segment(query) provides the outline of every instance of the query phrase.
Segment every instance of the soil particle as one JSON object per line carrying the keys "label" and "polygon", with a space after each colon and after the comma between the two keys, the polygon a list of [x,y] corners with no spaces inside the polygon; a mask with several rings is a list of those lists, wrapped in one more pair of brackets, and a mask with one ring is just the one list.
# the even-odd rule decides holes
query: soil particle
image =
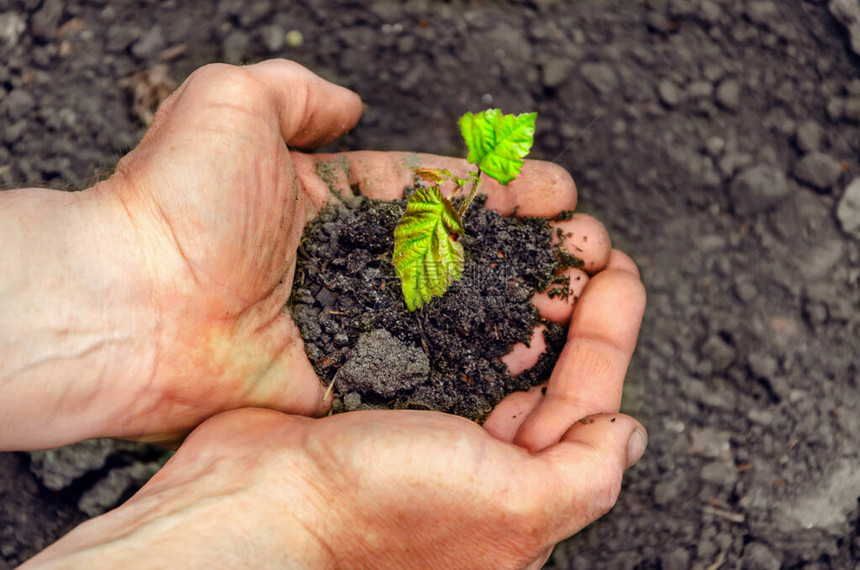
{"label": "soil particle", "polygon": [[611,66],[605,63],[587,63],[582,66],[580,70],[583,77],[588,84],[600,94],[605,94],[613,91],[618,88],[618,78],[615,72]]}
{"label": "soil particle", "polygon": [[33,33],[36,38],[45,41],[49,41],[53,39],[57,31],[59,21],[63,14],[63,5],[62,0],[46,0],[40,10],[34,14],[31,24]]}
{"label": "soil particle", "polygon": [[[78,485],[81,479],[86,479],[88,474],[125,462],[130,458],[151,458],[152,449],[144,444],[106,439],[92,439],[56,449],[29,451],[29,467],[32,474],[48,489],[55,492],[71,489]],[[167,454],[157,453],[156,461],[164,462]],[[140,483],[146,480],[141,478]]]}
{"label": "soil particle", "polygon": [[789,195],[790,187],[783,171],[771,166],[762,164],[745,169],[735,178],[730,187],[729,192],[735,213],[742,216],[748,216],[768,209],[776,204]]}
{"label": "soil particle", "polygon": [[727,110],[737,110],[740,103],[740,96],[741,88],[739,83],[735,80],[724,80],[718,87],[716,91],[716,98],[718,103]]}
{"label": "soil particle", "polygon": [[0,113],[4,113],[11,117],[26,117],[29,112],[36,106],[35,99],[29,92],[22,88],[11,91],[0,103]]}
{"label": "soil particle", "polygon": [[69,486],[79,477],[90,471],[101,469],[109,456],[117,448],[108,440],[89,440],[75,445],[51,450],[37,451],[30,452],[30,471],[37,476],[45,487],[54,491],[59,491]]}
{"label": "soil particle", "polygon": [[852,234],[856,237],[860,237],[860,178],[855,178],[847,187],[839,203],[836,211],[837,217],[843,230],[848,233]]}
{"label": "soil particle", "polygon": [[799,149],[806,153],[815,152],[820,148],[824,134],[824,129],[819,123],[813,120],[808,120],[803,122],[798,126],[796,134],[796,143]]}
{"label": "soil particle", "polygon": [[134,44],[131,49],[132,54],[138,58],[144,60],[151,58],[162,51],[166,45],[163,31],[160,26],[154,26],[141,36]]}
{"label": "soil particle", "polygon": [[782,566],[782,562],[780,558],[775,555],[773,551],[764,544],[760,542],[752,542],[744,548],[742,561],[745,568],[752,570],[779,570]]}
{"label": "soil particle", "polygon": [[[334,382],[334,395],[357,394],[363,407],[417,407],[445,411],[481,420],[506,393],[531,386],[545,379],[563,344],[564,330],[550,325],[545,335],[549,349],[533,369],[512,378],[501,358],[517,342],[529,342],[534,327],[542,321],[528,300],[536,290],[546,288],[563,262],[551,249],[547,220],[504,218],[479,206],[483,198],[466,213],[467,235],[462,237],[467,259],[464,275],[442,298],[436,298],[413,314],[407,311],[391,260],[393,232],[406,201],[380,202],[359,198],[328,206],[305,231],[290,306],[305,341],[307,353],[324,384]],[[356,395],[335,405],[337,409],[355,409]]]}
{"label": "soil particle", "polygon": [[23,15],[11,12],[0,13],[0,40],[8,47],[14,47],[17,43],[20,36],[26,29],[26,21]]}
{"label": "soil particle", "polygon": [[690,568],[690,560],[691,556],[689,551],[684,548],[677,548],[667,554],[662,555],[660,559],[660,566],[662,570],[686,570]]}
{"label": "soil particle", "polygon": [[818,152],[812,152],[799,161],[795,169],[794,174],[797,179],[819,191],[824,192],[829,190],[838,180],[842,172],[840,163],[824,153]]}
{"label": "soil particle", "polygon": [[556,88],[565,82],[568,78],[573,67],[571,63],[564,59],[556,59],[554,58],[545,63],[541,70],[541,76],[544,86],[551,88]]}
{"label": "soil particle", "polygon": [[851,46],[855,54],[860,55],[860,4],[855,0],[831,0],[828,6],[830,11],[839,22],[846,27],[849,33]]}
{"label": "soil particle", "polygon": [[164,464],[163,460],[145,462],[136,462],[130,465],[109,470],[107,474],[81,495],[77,505],[79,510],[89,516],[97,516],[106,512],[111,509],[150,479]]}
{"label": "soil particle", "polygon": [[[857,0],[744,2],[671,0],[580,2],[553,0],[502,3],[471,0],[350,3],[321,0],[276,3],[265,0],[154,3],[140,0],[66,0],[53,41],[36,38],[32,23],[45,0],[3,0],[0,11],[0,187],[83,188],[140,140],[144,126],[121,82],[159,62],[160,51],[140,61],[130,48],[155,26],[161,27],[166,47],[185,42],[188,51],[165,64],[177,84],[199,65],[219,60],[228,34],[237,28],[248,36],[247,62],[275,56],[294,59],[324,77],[359,92],[366,106],[359,127],[327,150],[406,150],[463,156],[456,116],[494,104],[508,112],[539,111],[536,157],[558,162],[572,174],[582,190],[579,208],[605,222],[615,245],[638,262],[648,293],[648,305],[636,353],[625,384],[623,407],[649,427],[650,450],[627,475],[619,503],[606,517],[556,548],[547,568],[673,568],[744,568],[745,545],[761,542],[788,568],[855,568],[860,558],[860,490],[829,483],[846,459],[856,482],[860,444],[860,351],[860,181],[860,125],[860,89],[857,84],[860,8]],[[19,564],[82,520],[79,486],[108,476],[108,467],[94,466],[65,490],[51,491],[30,471],[29,454],[0,454],[0,570]],[[813,192],[786,175],[809,152],[825,152],[846,168],[830,192]],[[703,468],[715,461],[733,460],[739,473],[732,491],[719,487],[723,515],[702,514],[714,496],[714,485],[700,479]],[[806,528],[779,508],[803,494],[839,518],[806,520],[826,527]],[[729,331],[736,358],[721,374],[701,351],[707,340]],[[747,196],[736,182],[745,171],[760,166],[776,169],[774,191],[755,185]],[[337,351],[345,333],[318,321],[323,308],[308,291],[302,304]],[[741,86],[734,111],[717,101],[717,88],[727,80]],[[661,102],[657,84],[665,78],[683,92],[674,108]],[[504,37],[510,29],[527,31],[531,60],[519,55],[523,31]],[[354,392],[344,396],[343,406],[361,407],[361,396]],[[806,127],[816,122],[824,132],[818,146]],[[74,21],[84,25],[79,31],[62,31]],[[610,89],[599,90],[601,72]]]}
{"label": "soil particle", "polygon": [[419,384],[426,381],[430,373],[430,363],[426,354],[420,348],[403,342],[384,329],[376,329],[360,335],[357,343],[334,377],[335,388],[342,393],[348,393],[350,389],[371,392],[387,398],[395,396],[398,391],[411,391]]}
{"label": "soil particle", "polygon": [[248,34],[241,30],[233,30],[227,35],[222,44],[224,59],[228,62],[234,64],[240,64],[246,59],[251,40]]}
{"label": "soil particle", "polygon": [[658,85],[659,96],[662,103],[669,108],[674,108],[680,101],[681,97],[681,93],[673,82],[669,80],[663,80]]}

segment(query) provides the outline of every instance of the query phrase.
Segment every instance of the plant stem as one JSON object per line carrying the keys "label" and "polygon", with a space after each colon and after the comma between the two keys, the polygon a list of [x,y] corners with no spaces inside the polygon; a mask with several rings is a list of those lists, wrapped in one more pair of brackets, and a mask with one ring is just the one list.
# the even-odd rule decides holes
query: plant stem
{"label": "plant stem", "polygon": [[458,184],[451,193],[447,196],[447,200],[451,201],[456,194],[461,190],[463,186],[462,184]]}
{"label": "plant stem", "polygon": [[471,188],[469,194],[466,199],[461,206],[458,212],[458,215],[462,221],[462,217],[474,199],[480,182],[481,171],[479,167],[473,179]]}

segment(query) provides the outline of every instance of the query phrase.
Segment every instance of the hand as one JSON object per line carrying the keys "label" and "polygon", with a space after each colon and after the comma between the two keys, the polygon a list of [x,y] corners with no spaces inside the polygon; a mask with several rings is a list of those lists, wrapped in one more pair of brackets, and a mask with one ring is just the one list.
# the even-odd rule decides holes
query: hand
{"label": "hand", "polygon": [[148,568],[174,564],[180,559],[185,567],[442,568],[539,568],[556,542],[578,531],[614,505],[625,469],[637,461],[647,443],[640,424],[621,414],[602,415],[575,424],[559,442],[534,455],[490,436],[479,426],[462,418],[433,412],[401,411],[348,413],[317,420],[254,409],[224,413],[206,422],[190,435],[177,453],[151,481],[121,508],[83,524],[30,562],[25,567]]}
{"label": "hand", "polygon": [[[52,227],[68,227],[73,252],[61,251],[62,262],[29,263],[49,274],[34,280],[68,283],[66,288],[91,292],[88,301],[69,301],[69,293],[55,292],[56,303],[44,303],[46,320],[57,313],[56,305],[87,313],[51,323],[65,339],[76,333],[84,339],[68,349],[72,358],[37,356],[0,373],[0,393],[4,376],[13,380],[1,399],[8,407],[0,417],[0,447],[30,448],[68,443],[89,437],[107,436],[166,442],[178,439],[214,413],[255,405],[310,416],[326,413],[323,390],[306,357],[297,329],[283,308],[290,293],[298,241],[305,225],[331,197],[332,188],[345,195],[355,189],[373,198],[396,199],[413,180],[415,164],[465,172],[465,161],[427,155],[358,152],[339,155],[308,155],[289,151],[285,143],[305,148],[326,143],[350,128],[360,115],[360,101],[353,93],[323,81],[298,65],[284,61],[272,61],[240,68],[213,64],[197,71],[162,105],[142,143],[120,162],[113,177],[89,191],[50,197],[64,217],[58,221],[46,215],[50,208],[40,203],[30,223],[35,237],[49,234]],[[593,365],[608,348],[597,337],[575,341],[583,319],[573,318],[570,345],[548,388],[546,402],[524,426],[520,444],[540,447],[557,440],[571,423],[586,413],[616,410],[626,361],[616,371],[603,399],[577,403],[579,382],[570,371]],[[488,207],[505,214],[553,216],[576,207],[576,189],[568,174],[555,165],[528,160],[520,179],[504,188],[487,181]],[[633,263],[617,252],[611,254],[626,271],[626,276],[596,278],[583,295],[626,300],[624,318],[612,315],[614,300],[598,301],[625,340],[617,349],[622,362],[635,341],[644,298]],[[602,270],[610,260],[610,241],[599,222],[578,214],[563,226],[574,234],[570,245],[592,274]],[[572,304],[539,296],[534,301],[548,318],[564,323],[571,319]],[[516,348],[507,361],[513,372],[527,367],[536,354]],[[69,265],[70,279],[60,279],[54,270],[57,264]],[[22,312],[20,330],[32,323],[32,314]],[[12,312],[25,305],[7,295]],[[325,180],[318,173],[320,163],[329,165]],[[73,377],[75,382],[56,383],[56,377]],[[42,371],[44,362],[54,363],[49,373]],[[520,409],[523,395],[512,399]]]}
{"label": "hand", "polygon": [[[129,220],[125,232],[138,231],[144,258],[154,260],[144,281],[151,283],[152,310],[159,320],[158,354],[152,368],[156,371],[141,398],[160,398],[146,407],[140,422],[128,417],[124,427],[141,426],[129,435],[178,434],[216,412],[236,407],[259,406],[307,415],[319,415],[327,411],[320,382],[308,362],[298,330],[283,308],[290,294],[298,244],[304,227],[335,192],[348,196],[355,189],[375,199],[398,198],[414,180],[414,163],[465,172],[465,161],[434,156],[360,152],[335,155],[307,155],[288,151],[283,141],[300,148],[329,142],[356,122],[360,108],[357,97],[310,74],[307,70],[285,61],[272,61],[242,68],[211,66],[201,69],[164,103],[142,145],[120,162],[116,175],[102,191]],[[518,182],[503,189],[494,183],[485,186],[490,195],[487,206],[507,214],[553,216],[576,205],[576,191],[570,176],[557,166],[531,161]],[[592,273],[605,267],[609,253],[609,239],[601,225],[585,215],[566,224],[579,235],[590,228],[593,243],[578,243]],[[562,321],[569,320],[571,305],[544,303]]]}
{"label": "hand", "polygon": [[0,258],[8,272],[0,284],[0,352],[0,450],[55,446],[90,437],[109,436],[155,441],[176,440],[216,412],[255,404],[308,415],[325,412],[320,383],[303,353],[303,347],[284,309],[291,285],[296,247],[304,226],[328,196],[305,193],[285,142],[304,148],[327,143],[353,126],[360,114],[360,98],[287,61],[272,61],[242,68],[220,65],[202,67],[163,103],[142,143],[119,163],[113,177],[91,189],[73,194],[30,189],[1,194],[0,221],[5,245]]}

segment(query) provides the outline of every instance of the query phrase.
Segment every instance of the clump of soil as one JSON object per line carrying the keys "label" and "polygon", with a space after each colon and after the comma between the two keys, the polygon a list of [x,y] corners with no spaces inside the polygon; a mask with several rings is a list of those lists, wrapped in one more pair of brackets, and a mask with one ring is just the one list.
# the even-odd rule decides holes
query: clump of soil
{"label": "clump of soil", "polygon": [[[534,292],[549,286],[562,262],[551,246],[551,232],[547,220],[534,218],[505,218],[482,207],[484,199],[479,198],[466,215],[467,235],[461,237],[467,255],[463,280],[454,283],[446,294],[412,313],[407,310],[391,259],[394,243],[393,230],[405,207],[405,200],[384,203],[358,196],[326,207],[305,231],[299,251],[296,274],[289,306],[304,338],[307,354],[324,384],[333,383],[335,412],[372,408],[419,408],[454,413],[480,422],[507,393],[531,387],[546,379],[556,360],[566,337],[562,327],[543,321],[529,301]],[[530,341],[533,329],[539,323],[547,324],[547,350],[535,367],[512,378],[501,358],[516,343]]]}

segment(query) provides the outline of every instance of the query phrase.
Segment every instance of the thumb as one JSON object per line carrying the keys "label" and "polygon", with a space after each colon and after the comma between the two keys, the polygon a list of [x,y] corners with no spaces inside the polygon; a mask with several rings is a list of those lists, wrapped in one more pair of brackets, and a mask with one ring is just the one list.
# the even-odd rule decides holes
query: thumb
{"label": "thumb", "polygon": [[326,145],[356,125],[362,111],[361,99],[354,92],[325,80],[298,64],[284,59],[273,59],[242,68],[267,86],[274,97],[278,112],[281,134],[287,143],[300,148],[311,148]]}
{"label": "thumb", "polygon": [[647,435],[644,427],[637,420],[622,414],[602,414],[584,418],[578,421],[569,429],[560,442],[540,453],[539,457],[552,463],[561,480],[558,486],[559,497],[557,503],[560,507],[556,526],[561,540],[577,532],[609,511],[614,505],[620,493],[623,473],[638,461],[647,447]]}
{"label": "thumb", "polygon": [[299,148],[311,148],[325,145],[344,134],[356,124],[362,112],[361,99],[354,92],[324,80],[299,64],[286,60],[277,59],[240,67],[223,64],[209,64],[198,69],[169,97],[162,103],[144,138],[144,143],[154,138],[170,122],[186,122],[181,127],[185,131],[214,130],[224,127],[218,120],[219,110],[226,108],[240,109],[250,116],[255,116],[277,128],[286,143]]}

